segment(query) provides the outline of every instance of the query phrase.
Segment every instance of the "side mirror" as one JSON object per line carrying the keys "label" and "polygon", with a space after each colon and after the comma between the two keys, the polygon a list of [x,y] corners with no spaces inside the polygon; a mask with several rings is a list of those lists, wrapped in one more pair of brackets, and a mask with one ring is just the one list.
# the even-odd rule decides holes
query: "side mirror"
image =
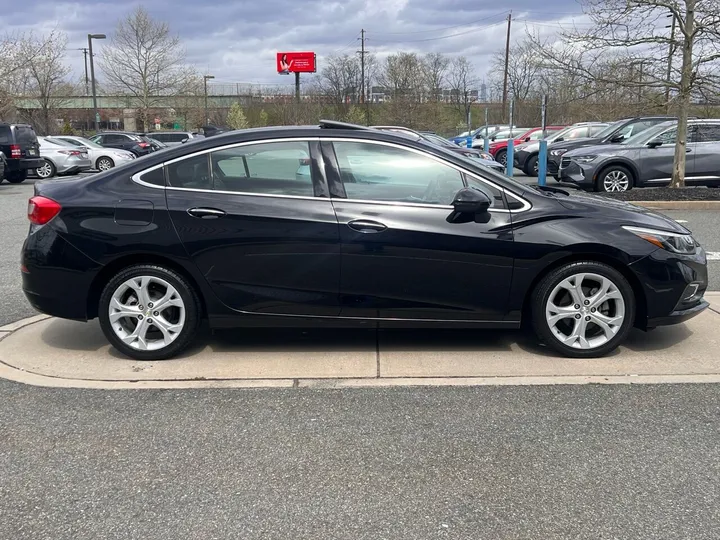
{"label": "side mirror", "polygon": [[489,140],[494,141],[496,141],[496,137],[494,136]]}
{"label": "side mirror", "polygon": [[661,140],[657,139],[652,139],[645,145],[650,148],[655,148],[660,146],[664,143]]}
{"label": "side mirror", "polygon": [[181,143],[185,143],[188,142],[189,138],[184,138],[181,142]]}
{"label": "side mirror", "polygon": [[617,135],[613,137],[612,137],[610,141],[612,143],[618,143],[624,140],[625,139],[624,135]]}
{"label": "side mirror", "polygon": [[525,138],[524,141],[525,142],[529,142],[531,139],[531,137],[529,136]]}
{"label": "side mirror", "polygon": [[479,214],[486,213],[491,205],[491,201],[485,193],[477,189],[469,188],[463,188],[456,193],[452,203],[454,210],[459,214]]}

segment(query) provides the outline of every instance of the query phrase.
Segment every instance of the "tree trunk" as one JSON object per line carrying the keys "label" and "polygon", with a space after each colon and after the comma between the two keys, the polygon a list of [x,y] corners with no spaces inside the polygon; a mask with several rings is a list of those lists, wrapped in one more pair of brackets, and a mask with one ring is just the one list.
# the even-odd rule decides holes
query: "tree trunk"
{"label": "tree trunk", "polygon": [[686,0],[686,18],[683,31],[684,37],[682,48],[683,52],[679,97],[677,104],[678,114],[677,137],[676,141],[672,176],[670,187],[675,188],[685,187],[685,175],[687,151],[688,117],[691,96],[692,66],[693,33],[695,29],[694,18],[694,11],[696,0]]}

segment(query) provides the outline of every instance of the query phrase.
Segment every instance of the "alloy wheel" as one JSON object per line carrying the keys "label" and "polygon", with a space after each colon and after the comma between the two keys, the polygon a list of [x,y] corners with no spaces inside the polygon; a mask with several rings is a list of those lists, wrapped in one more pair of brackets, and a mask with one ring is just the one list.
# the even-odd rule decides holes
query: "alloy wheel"
{"label": "alloy wheel", "polygon": [[578,349],[588,350],[600,347],[615,337],[620,330],[625,319],[626,309],[624,299],[617,285],[607,277],[592,273],[578,273],[563,279],[552,291],[548,298],[545,308],[545,315],[547,324],[555,338],[566,346]]}
{"label": "alloy wheel", "polygon": [[109,322],[113,331],[120,340],[131,348],[142,351],[153,351],[163,349],[176,340],[185,326],[186,312],[185,304],[177,290],[167,281],[158,277],[145,275],[133,277],[122,283],[113,293],[109,306]]}
{"label": "alloy wheel", "polygon": [[497,161],[503,165],[504,166],[508,165],[507,164],[507,153],[505,152],[501,152],[497,157]]}
{"label": "alloy wheel", "polygon": [[44,179],[49,178],[53,175],[53,171],[52,166],[47,160],[42,166],[36,169],[36,175],[40,178]]}
{"label": "alloy wheel", "polygon": [[98,170],[102,171],[106,171],[112,168],[113,166],[112,162],[107,158],[100,158],[102,159],[98,160],[97,165]]}
{"label": "alloy wheel", "polygon": [[612,170],[605,175],[603,181],[603,187],[606,192],[615,192],[625,191],[629,190],[630,180],[627,174],[620,170]]}

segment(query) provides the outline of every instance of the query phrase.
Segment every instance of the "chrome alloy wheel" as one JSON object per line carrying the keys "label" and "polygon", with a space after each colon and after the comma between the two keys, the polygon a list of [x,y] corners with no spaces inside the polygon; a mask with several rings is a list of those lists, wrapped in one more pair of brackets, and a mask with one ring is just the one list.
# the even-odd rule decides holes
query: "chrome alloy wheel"
{"label": "chrome alloy wheel", "polygon": [[37,176],[42,179],[50,178],[53,173],[52,166],[49,162],[45,161],[43,165],[35,170]]}
{"label": "chrome alloy wheel", "polygon": [[548,299],[545,310],[546,321],[553,335],[562,343],[573,348],[589,350],[602,346],[614,337],[623,325],[626,311],[623,296],[615,283],[606,277],[592,273],[579,273],[566,278],[553,289]]}
{"label": "chrome alloy wheel", "polygon": [[101,171],[106,171],[112,168],[113,168],[113,166],[112,162],[109,158],[105,157],[101,157],[97,162],[97,169]]}
{"label": "chrome alloy wheel", "polygon": [[135,276],[120,285],[113,294],[109,306],[109,322],[116,336],[127,345],[138,350],[159,350],[169,345],[179,336],[185,325],[186,310],[185,305],[178,291],[166,280],[153,276]]}
{"label": "chrome alloy wheel", "polygon": [[606,192],[614,192],[627,191],[629,188],[630,180],[627,174],[620,170],[612,170],[606,174],[603,180],[603,187]]}

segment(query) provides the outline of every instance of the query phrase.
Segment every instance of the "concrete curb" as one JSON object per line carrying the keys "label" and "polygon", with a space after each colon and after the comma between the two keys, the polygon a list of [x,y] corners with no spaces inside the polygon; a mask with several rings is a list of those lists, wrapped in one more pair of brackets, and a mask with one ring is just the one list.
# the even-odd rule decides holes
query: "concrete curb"
{"label": "concrete curb", "polygon": [[632,204],[650,209],[669,210],[720,210],[720,201],[626,201]]}
{"label": "concrete curb", "polygon": [[[720,373],[635,374],[613,375],[541,375],[497,376],[393,377],[306,378],[245,379],[235,378],[156,379],[142,380],[110,380],[67,378],[31,372],[6,363],[0,358],[0,378],[28,385],[52,388],[71,388],[108,390],[147,389],[174,389],[287,388],[328,389],[433,386],[538,386],[546,385],[623,384],[679,384],[698,383],[703,384],[720,383]],[[6,325],[0,329],[0,342],[18,330],[51,318],[45,315],[38,315]],[[706,294],[711,298],[720,300],[720,291]]]}

